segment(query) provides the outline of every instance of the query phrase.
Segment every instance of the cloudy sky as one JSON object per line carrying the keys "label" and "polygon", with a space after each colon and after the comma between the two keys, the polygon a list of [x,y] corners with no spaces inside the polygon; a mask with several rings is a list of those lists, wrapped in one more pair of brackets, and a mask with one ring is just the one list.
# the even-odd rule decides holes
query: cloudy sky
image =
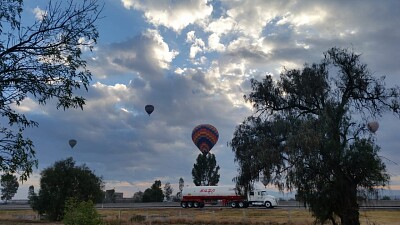
{"label": "cloudy sky", "polygon": [[[254,112],[243,100],[243,96],[251,91],[249,83],[250,78],[262,79],[266,74],[278,75],[285,68],[301,68],[305,62],[313,63],[321,60],[325,51],[332,47],[351,48],[362,54],[361,60],[366,64],[375,76],[385,76],[388,87],[400,83],[400,28],[400,0],[313,1],[231,0],[103,0],[105,5],[98,26],[100,37],[93,52],[85,54],[94,78],[89,91],[81,93],[87,100],[84,110],[56,110],[53,101],[42,107],[28,99],[20,108],[29,118],[39,122],[39,127],[27,130],[27,134],[35,143],[39,165],[27,182],[21,186],[15,198],[26,198],[28,185],[38,186],[40,171],[57,161],[72,156],[79,165],[84,163],[105,180],[107,189],[114,188],[129,198],[137,191],[143,191],[157,180],[171,183],[176,194],[178,181],[181,176],[187,184],[192,184],[191,170],[199,151],[191,141],[191,132],[196,125],[206,123],[215,125],[220,134],[218,142],[211,151],[215,155],[221,174],[220,184],[233,184],[231,180],[237,173],[233,151],[226,145],[231,139],[236,126]],[[388,113],[381,119],[376,138],[391,176],[390,190],[400,189],[400,138],[399,133],[400,119]],[[46,1],[26,0],[24,7],[24,18],[35,18],[35,14],[44,9]],[[143,109],[148,103],[155,106],[154,112],[149,117]],[[79,142],[72,150],[67,141],[73,137]]]}

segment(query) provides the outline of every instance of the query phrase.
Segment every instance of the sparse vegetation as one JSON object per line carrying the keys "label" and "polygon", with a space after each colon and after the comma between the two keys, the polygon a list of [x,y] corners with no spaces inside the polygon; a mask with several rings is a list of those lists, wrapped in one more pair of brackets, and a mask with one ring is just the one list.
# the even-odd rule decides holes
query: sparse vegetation
{"label": "sparse vegetation", "polygon": [[[180,208],[146,209],[97,209],[103,220],[103,225],[148,225],[152,224],[169,225],[198,225],[202,224],[207,225],[238,225],[242,224],[253,225],[310,225],[314,224],[314,219],[309,211],[303,208],[283,209],[275,209],[271,210],[263,209],[242,209],[220,208],[189,209],[184,210]],[[61,225],[61,222],[51,222],[39,220],[36,213],[31,210],[0,210],[0,224],[15,225],[37,224],[46,225]],[[400,214],[400,210],[360,210],[360,219],[361,225],[370,225],[374,224],[385,225],[397,225]],[[327,222],[326,225],[331,225]]]}

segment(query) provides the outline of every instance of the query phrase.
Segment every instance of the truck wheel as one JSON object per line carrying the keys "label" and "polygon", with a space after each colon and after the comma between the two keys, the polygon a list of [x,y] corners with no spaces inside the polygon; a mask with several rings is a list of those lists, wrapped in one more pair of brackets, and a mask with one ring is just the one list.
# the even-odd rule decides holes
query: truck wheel
{"label": "truck wheel", "polygon": [[193,205],[194,208],[199,208],[200,207],[200,203],[198,202],[194,202]]}
{"label": "truck wheel", "polygon": [[183,208],[187,208],[187,202],[181,202],[181,207]]}
{"label": "truck wheel", "polygon": [[187,206],[189,207],[187,208],[192,208],[193,206],[193,202],[188,202]]}
{"label": "truck wheel", "polygon": [[266,208],[272,208],[272,206],[271,202],[267,201],[268,202],[264,202],[266,203],[264,204]]}
{"label": "truck wheel", "polygon": [[235,202],[231,202],[230,204],[231,208],[236,208],[237,207],[237,203]]}
{"label": "truck wheel", "polygon": [[239,208],[245,208],[245,203],[243,202],[239,202],[238,205]]}

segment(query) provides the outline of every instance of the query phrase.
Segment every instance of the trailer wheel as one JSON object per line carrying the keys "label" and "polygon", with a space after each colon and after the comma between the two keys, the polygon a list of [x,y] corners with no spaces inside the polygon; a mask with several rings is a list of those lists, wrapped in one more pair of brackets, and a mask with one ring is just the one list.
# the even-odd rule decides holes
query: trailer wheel
{"label": "trailer wheel", "polygon": [[187,202],[181,202],[181,207],[183,208],[187,208]]}
{"label": "trailer wheel", "polygon": [[271,202],[267,201],[266,201],[264,205],[265,205],[266,208],[272,208],[272,206]]}
{"label": "trailer wheel", "polygon": [[189,207],[187,208],[192,208],[193,206],[193,202],[188,202],[187,206]]}
{"label": "trailer wheel", "polygon": [[199,208],[200,207],[200,203],[198,202],[194,202],[193,205],[194,208]]}
{"label": "trailer wheel", "polygon": [[200,208],[203,208],[205,205],[203,201],[201,204],[200,202]]}
{"label": "trailer wheel", "polygon": [[238,207],[241,208],[245,208],[245,203],[243,202],[238,202]]}
{"label": "trailer wheel", "polygon": [[231,202],[230,204],[231,208],[236,208],[238,206],[236,202]]}

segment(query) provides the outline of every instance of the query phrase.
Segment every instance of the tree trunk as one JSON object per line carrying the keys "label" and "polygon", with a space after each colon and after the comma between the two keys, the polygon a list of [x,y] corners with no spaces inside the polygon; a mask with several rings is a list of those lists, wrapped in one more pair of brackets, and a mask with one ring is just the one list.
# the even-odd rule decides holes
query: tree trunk
{"label": "tree trunk", "polygon": [[346,179],[344,180],[346,180],[343,185],[342,196],[342,206],[338,206],[343,208],[342,209],[339,216],[341,220],[341,224],[344,225],[360,225],[359,216],[359,206],[357,202],[357,190],[356,186],[353,182]]}

